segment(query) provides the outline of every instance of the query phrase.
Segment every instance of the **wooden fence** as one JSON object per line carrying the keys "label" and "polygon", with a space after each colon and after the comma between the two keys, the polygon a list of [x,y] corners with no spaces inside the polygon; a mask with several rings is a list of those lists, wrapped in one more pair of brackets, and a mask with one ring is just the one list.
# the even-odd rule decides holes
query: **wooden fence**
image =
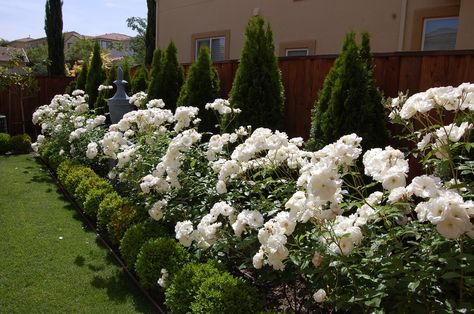
{"label": "wooden fence", "polygon": [[[463,82],[474,82],[474,50],[467,51],[431,52],[407,52],[378,54],[374,54],[375,76],[377,84],[386,96],[396,96],[399,91],[409,91],[413,93],[437,86],[458,85]],[[289,136],[300,136],[305,138],[309,136],[311,111],[318,92],[321,88],[325,78],[334,62],[336,55],[325,56],[291,57],[280,58],[279,63],[286,95],[285,118],[285,127]],[[20,92],[13,88],[0,93],[0,115],[7,115],[8,133],[15,134],[22,133],[22,126],[24,122],[27,133],[35,137],[36,130],[31,122],[31,115],[38,106],[49,103],[55,94],[61,94],[73,78],[61,77],[37,77],[39,92],[23,99],[25,120],[23,123],[19,106],[20,102]],[[227,99],[238,65],[237,59],[214,64],[219,73],[221,84],[221,96]],[[189,69],[189,64],[184,64],[185,70]]]}
{"label": "wooden fence", "polygon": [[[411,94],[433,87],[450,85],[456,86],[463,82],[474,82],[474,50],[468,51],[430,52],[409,52],[374,54],[375,78],[378,86],[383,91],[385,96],[397,96],[398,91],[405,91],[409,90]],[[291,57],[280,58],[279,61],[286,98],[285,115],[285,127],[289,136],[300,136],[305,138],[309,136],[311,111],[318,92],[322,87],[325,78],[335,60],[336,55],[328,55],[326,56]],[[221,96],[227,99],[238,64],[238,60],[214,63],[221,81]],[[185,65],[186,70],[189,65]]]}
{"label": "wooden fence", "polygon": [[[36,108],[45,104],[49,104],[55,94],[63,94],[66,87],[74,78],[68,77],[37,77],[37,89],[34,91],[21,91],[19,88],[11,87],[0,92],[0,115],[5,115],[7,119],[7,123],[8,133],[14,135],[23,133],[23,125],[26,132],[35,139],[37,134],[36,129],[32,122],[32,115]],[[23,101],[24,115],[22,116],[20,105],[22,100]]]}

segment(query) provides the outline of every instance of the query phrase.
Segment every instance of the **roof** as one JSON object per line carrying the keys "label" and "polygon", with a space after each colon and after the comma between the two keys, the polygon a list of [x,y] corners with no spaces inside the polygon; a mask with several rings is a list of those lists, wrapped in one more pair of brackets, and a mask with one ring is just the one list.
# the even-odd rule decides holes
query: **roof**
{"label": "roof", "polygon": [[124,34],[116,33],[108,33],[106,34],[100,35],[93,37],[96,39],[101,39],[119,41],[126,41],[131,39],[133,37]]}
{"label": "roof", "polygon": [[34,40],[36,40],[30,37],[24,37],[26,38],[17,39],[10,42],[28,42]]}
{"label": "roof", "polygon": [[25,52],[24,49],[20,48],[8,47],[0,47],[0,62],[9,62],[13,57],[18,56],[23,59],[24,63],[29,61]]}

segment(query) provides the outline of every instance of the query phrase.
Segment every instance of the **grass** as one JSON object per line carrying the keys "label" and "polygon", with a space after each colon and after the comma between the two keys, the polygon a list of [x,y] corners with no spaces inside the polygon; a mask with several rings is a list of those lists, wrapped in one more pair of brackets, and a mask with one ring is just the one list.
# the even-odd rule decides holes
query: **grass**
{"label": "grass", "polygon": [[30,154],[17,156],[0,156],[0,313],[151,313],[156,312],[151,304],[140,292],[97,239],[95,233],[88,229],[74,209],[57,188],[47,171]]}

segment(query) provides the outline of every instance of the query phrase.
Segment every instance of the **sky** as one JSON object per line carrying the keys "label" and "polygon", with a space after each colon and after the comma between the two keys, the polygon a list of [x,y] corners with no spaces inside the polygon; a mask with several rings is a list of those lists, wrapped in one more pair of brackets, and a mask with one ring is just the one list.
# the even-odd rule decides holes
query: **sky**
{"label": "sky", "polygon": [[[63,0],[63,5],[62,9],[63,17],[63,32],[71,31],[75,31],[83,35],[95,36],[107,33],[120,33],[132,36],[136,36],[136,32],[127,27],[126,18],[134,16],[145,18],[147,17],[147,7],[146,0]],[[44,30],[45,4],[47,0],[0,0],[0,38],[11,41],[13,40],[27,37],[36,38],[46,37]]]}

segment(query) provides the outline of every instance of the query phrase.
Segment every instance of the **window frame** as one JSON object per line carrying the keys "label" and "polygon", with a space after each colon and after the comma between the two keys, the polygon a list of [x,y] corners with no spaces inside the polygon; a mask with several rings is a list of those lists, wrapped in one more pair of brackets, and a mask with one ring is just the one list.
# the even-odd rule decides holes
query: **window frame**
{"label": "window frame", "polygon": [[422,47],[423,36],[424,30],[424,20],[429,19],[451,17],[459,17],[460,9],[460,5],[454,5],[450,6],[446,6],[426,8],[415,10],[413,15],[411,43],[411,50],[416,50],[421,51]]}
{"label": "window frame", "polygon": [[223,38],[224,40],[224,59],[221,61],[229,60],[230,48],[230,30],[223,30],[219,31],[214,31],[210,32],[196,33],[191,35],[191,49],[190,53],[191,59],[190,57],[192,63],[196,60],[198,52],[197,48],[197,44],[198,40],[204,40],[208,39],[210,42],[209,48],[211,45],[212,39]]}
{"label": "window frame", "polygon": [[285,51],[285,56],[288,57],[297,57],[295,56],[289,56],[288,53],[289,52],[301,51],[305,51],[306,54],[304,55],[296,55],[299,56],[308,56],[309,54],[309,48],[286,48]]}
{"label": "window frame", "polygon": [[[423,18],[423,22],[421,39],[421,43],[420,50],[423,51],[433,51],[431,50],[425,50],[425,46],[426,26],[428,21],[440,20],[457,19],[458,21],[458,30],[459,28],[459,16],[457,15],[453,15],[455,16],[436,17],[429,17]],[[455,45],[453,49],[450,50],[454,50],[456,46]]]}
{"label": "window frame", "polygon": [[288,56],[287,55],[287,51],[303,50],[307,50],[307,54],[306,56],[314,55],[316,54],[316,50],[317,44],[316,40],[300,40],[298,41],[293,41],[281,42],[279,45],[279,56],[282,57],[290,57]]}
{"label": "window frame", "polygon": [[[209,42],[209,46],[208,46],[211,57],[212,60],[212,41],[215,39],[223,39],[224,41],[224,53],[223,60],[218,60],[217,62],[226,60],[225,56],[225,52],[226,38],[223,36],[213,36],[215,37],[200,38],[196,39],[195,42],[195,54],[194,56],[195,60],[196,60],[199,53],[199,48],[200,50],[198,43],[200,41],[207,41]],[[215,62],[214,60],[211,61]]]}

